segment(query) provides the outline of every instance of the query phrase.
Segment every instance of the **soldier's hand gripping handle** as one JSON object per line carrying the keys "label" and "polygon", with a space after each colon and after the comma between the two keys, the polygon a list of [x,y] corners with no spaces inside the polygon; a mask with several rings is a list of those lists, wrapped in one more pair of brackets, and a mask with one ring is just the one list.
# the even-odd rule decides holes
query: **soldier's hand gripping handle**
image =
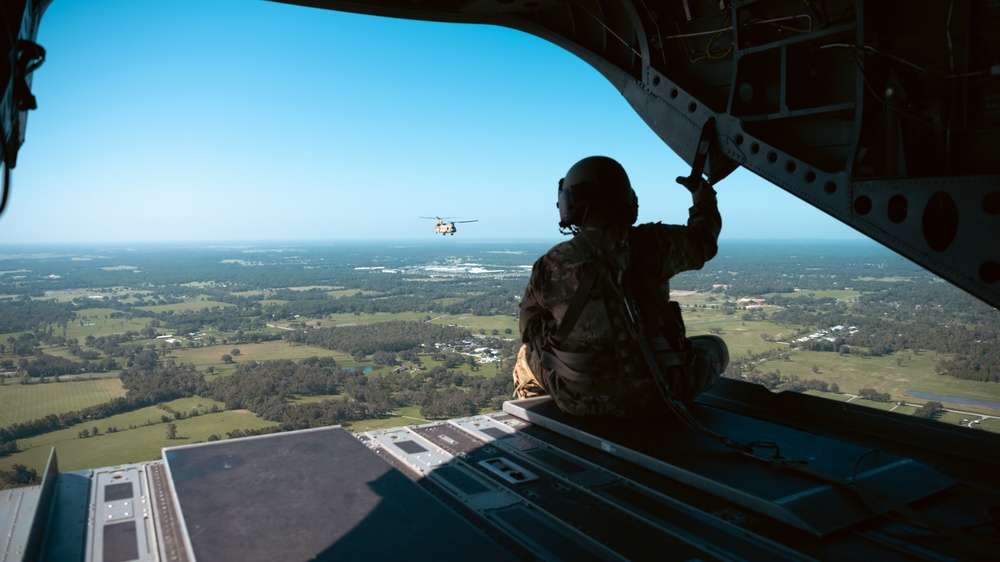
{"label": "soldier's hand gripping handle", "polygon": [[678,176],[676,179],[677,182],[685,187],[693,194],[701,187],[703,180],[700,176],[692,178],[693,177]]}
{"label": "soldier's hand gripping handle", "polygon": [[686,177],[682,176],[678,177],[676,181],[687,188],[691,192],[693,204],[696,205],[710,195],[715,195],[715,192],[711,185],[701,177],[700,173],[693,172],[691,176]]}
{"label": "soldier's hand gripping handle", "polygon": [[711,188],[709,184],[703,180],[702,175],[709,154],[710,144],[715,138],[715,118],[709,118],[705,123],[702,130],[697,144],[695,157],[693,161],[691,174],[687,177],[681,176],[676,178],[676,182],[684,186],[694,195],[704,186]]}

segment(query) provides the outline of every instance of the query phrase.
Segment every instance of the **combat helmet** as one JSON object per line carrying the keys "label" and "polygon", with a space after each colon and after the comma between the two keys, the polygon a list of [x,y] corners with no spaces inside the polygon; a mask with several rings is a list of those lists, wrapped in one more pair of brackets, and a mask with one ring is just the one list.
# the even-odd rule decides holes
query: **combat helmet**
{"label": "combat helmet", "polygon": [[579,161],[570,168],[565,177],[559,183],[558,199],[557,206],[560,212],[560,227],[564,229],[580,227],[585,220],[599,219],[606,223],[632,224],[637,220],[638,201],[624,168],[615,160],[602,156],[592,156]]}

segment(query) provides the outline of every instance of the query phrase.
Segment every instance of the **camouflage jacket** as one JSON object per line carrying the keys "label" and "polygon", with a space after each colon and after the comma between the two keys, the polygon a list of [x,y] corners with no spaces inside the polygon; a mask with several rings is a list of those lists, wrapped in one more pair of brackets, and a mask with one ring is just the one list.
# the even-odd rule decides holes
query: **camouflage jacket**
{"label": "camouflage jacket", "polygon": [[687,225],[667,225],[660,223],[648,223],[629,228],[625,237],[612,237],[596,229],[583,229],[572,239],[555,246],[536,261],[520,305],[520,326],[522,339],[528,346],[528,363],[537,379],[563,410],[584,415],[640,415],[651,408],[659,410],[662,402],[657,390],[651,387],[652,377],[647,371],[640,376],[623,376],[615,362],[615,345],[611,324],[599,291],[592,291],[571,331],[558,345],[558,350],[594,356],[592,368],[600,371],[592,381],[566,380],[544,364],[539,348],[551,343],[569,308],[570,302],[584,278],[598,267],[623,270],[632,262],[632,268],[652,269],[664,296],[669,299],[669,281],[677,273],[700,268],[717,253],[717,240],[722,226],[714,191],[707,185],[694,194],[696,203],[690,209]]}

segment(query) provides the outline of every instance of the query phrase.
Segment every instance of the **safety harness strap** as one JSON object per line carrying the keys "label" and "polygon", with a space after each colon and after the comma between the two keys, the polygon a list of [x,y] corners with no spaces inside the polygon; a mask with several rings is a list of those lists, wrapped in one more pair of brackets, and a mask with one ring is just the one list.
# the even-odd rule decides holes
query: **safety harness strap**
{"label": "safety harness strap", "polygon": [[591,272],[586,274],[580,283],[569,304],[565,315],[557,331],[552,337],[555,341],[555,343],[560,344],[565,341],[576,324],[590,294],[592,288],[596,279],[596,275]]}

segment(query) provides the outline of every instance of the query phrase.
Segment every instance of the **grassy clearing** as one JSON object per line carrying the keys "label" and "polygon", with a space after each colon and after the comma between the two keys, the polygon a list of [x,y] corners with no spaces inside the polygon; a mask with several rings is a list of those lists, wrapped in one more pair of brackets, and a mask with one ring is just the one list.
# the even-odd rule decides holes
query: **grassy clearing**
{"label": "grassy clearing", "polygon": [[[783,376],[796,375],[801,379],[818,379],[837,384],[842,392],[856,394],[863,388],[872,388],[879,392],[888,392],[894,401],[904,401],[912,403],[921,403],[924,401],[905,396],[909,390],[945,396],[956,396],[1000,402],[1000,385],[996,384],[963,380],[936,374],[933,367],[937,362],[950,358],[949,355],[926,351],[919,352],[905,351],[889,356],[864,358],[827,352],[818,352],[797,350],[792,352],[790,360],[762,363],[757,368],[763,371],[780,370]],[[949,406],[965,411],[991,413],[988,409],[971,406]],[[818,374],[812,371],[813,367],[819,369]]]}
{"label": "grassy clearing", "polygon": [[[802,330],[800,325],[785,326],[766,321],[758,322],[745,322],[737,315],[726,316],[716,311],[691,313],[683,311],[688,336],[707,334],[714,328],[721,329],[719,336],[726,341],[731,357],[735,359],[745,356],[748,350],[758,354],[769,350],[788,347],[786,342]],[[768,336],[772,341],[763,340],[762,334]]]}
{"label": "grassy clearing", "polygon": [[349,297],[356,295],[371,296],[378,295],[380,292],[355,289],[338,289],[336,290],[331,290],[326,292],[327,295],[333,298]]}
{"label": "grassy clearing", "polygon": [[[420,413],[421,406],[417,405],[410,405],[394,409],[390,417],[342,423],[342,427],[350,431],[355,433],[400,427],[408,425],[418,425],[430,423],[437,420],[427,420],[422,417]],[[489,410],[482,410],[481,414],[495,413],[497,411]]]}
{"label": "grassy clearing", "polygon": [[91,308],[77,311],[77,317],[67,325],[66,337],[82,340],[91,335],[95,337],[112,334],[121,333],[131,330],[138,331],[146,327],[149,319],[141,318],[126,319],[122,318],[110,318],[113,313],[120,312],[107,308]]}
{"label": "grassy clearing", "polygon": [[896,406],[894,402],[880,402],[863,399],[858,398],[850,401],[851,404],[887,411],[892,409]]}
{"label": "grassy clearing", "polygon": [[[936,374],[933,369],[934,364],[946,356],[932,352],[915,353],[907,351],[892,356],[862,358],[822,352],[793,351],[790,361],[776,361],[759,364],[758,369],[765,371],[779,370],[783,377],[795,375],[802,379],[817,379],[837,384],[845,394],[806,392],[827,398],[878,409],[889,410],[902,415],[912,415],[918,408],[912,405],[895,406],[896,402],[906,402],[911,405],[926,402],[906,395],[907,390],[947,396],[959,396],[1000,402],[1000,385],[960,380]],[[945,412],[933,418],[943,423],[960,425],[962,420],[976,419],[976,415],[998,415],[997,411],[982,407],[952,404],[942,401],[945,408],[969,413]],[[889,392],[892,402],[886,403],[853,398],[848,394],[857,394],[861,388],[873,388],[879,392]],[[978,425],[981,429],[1000,432],[1000,419],[986,418]],[[819,373],[812,372],[812,366],[819,368]]]}
{"label": "grassy clearing", "polygon": [[834,400],[844,402],[850,401],[853,397],[851,395],[817,391],[813,390],[809,390],[803,393],[805,394],[822,397],[830,400]]}
{"label": "grassy clearing", "polygon": [[214,366],[218,369],[223,368],[228,369],[221,359],[222,355],[231,353],[232,349],[237,347],[240,351],[240,355],[232,357],[236,363],[247,361],[263,361],[281,359],[291,359],[295,360],[313,357],[333,357],[340,364],[342,360],[351,359],[346,353],[308,345],[292,344],[280,340],[254,344],[240,344],[220,345],[197,348],[182,348],[171,350],[169,356],[178,362],[185,363],[191,363],[198,367]]}
{"label": "grassy clearing", "polygon": [[92,299],[96,302],[100,302],[104,297],[120,297],[128,293],[141,293],[149,291],[140,291],[129,289],[125,287],[118,286],[114,287],[95,289],[84,288],[50,291],[46,291],[43,298],[49,300],[53,299],[59,302],[69,302],[75,299],[81,298],[102,297]]}
{"label": "grassy clearing", "polygon": [[837,300],[856,300],[862,293],[858,291],[850,290],[812,290],[810,291],[799,291],[783,293],[771,293],[764,296],[764,298],[772,298],[779,295],[788,298],[811,297],[816,299],[825,298],[833,298]]}
{"label": "grassy clearing", "polygon": [[[332,314],[322,318],[304,317],[297,318],[294,322],[311,326],[318,325],[325,327],[365,325],[394,321],[424,321],[427,315],[423,313],[410,312],[402,313],[384,313],[364,314],[344,313]],[[270,322],[268,326],[286,329],[289,328],[290,321]],[[282,303],[287,301],[274,300],[266,302]]]}
{"label": "grassy clearing", "polygon": [[[504,335],[508,337],[519,337],[519,328],[518,321],[515,317],[501,315],[493,316],[477,316],[469,314],[464,314],[460,315],[435,315],[432,320],[433,324],[452,325],[466,327],[474,334],[479,334],[479,330],[484,330],[486,334],[491,334],[492,330],[496,329],[500,335]],[[504,329],[511,329],[511,334],[505,334]]]}
{"label": "grassy clearing", "polygon": [[[518,320],[511,316],[500,315],[494,316],[477,316],[470,314],[451,315],[443,314],[428,314],[420,312],[404,312],[402,313],[385,313],[363,314],[346,313],[332,314],[324,318],[298,318],[295,322],[312,326],[318,323],[323,327],[366,325],[394,321],[403,321],[422,322],[429,321],[441,325],[454,325],[468,328],[473,334],[478,334],[481,328],[489,335],[494,328],[503,336],[505,329],[511,329],[511,337],[516,337],[519,332]],[[273,326],[281,328],[289,328],[289,322],[275,322]]]}
{"label": "grassy clearing", "polygon": [[409,425],[431,423],[420,416],[420,405],[411,405],[394,409],[391,416],[384,418],[343,423],[342,426],[352,432],[361,432],[398,427]]}
{"label": "grassy clearing", "polygon": [[869,277],[861,277],[856,280],[865,281],[876,281],[889,283],[912,282],[912,279],[901,277],[885,277],[881,278]]}
{"label": "grassy clearing", "polygon": [[[402,313],[381,313],[367,314],[341,313],[328,315],[326,318],[316,319],[307,319],[313,323],[317,320],[322,321],[322,326],[355,325],[368,325],[382,322],[397,321],[422,321],[426,318],[426,313],[410,312]],[[305,320],[299,319],[300,323]]]}
{"label": "grassy clearing", "polygon": [[[226,432],[236,429],[255,429],[277,425],[245,411],[226,411],[171,421],[176,424],[178,438],[173,440],[166,439],[166,423],[160,423],[160,415],[172,417],[169,413],[156,407],[150,407],[46,434],[17,442],[22,452],[0,459],[0,469],[8,469],[17,462],[41,472],[51,447],[56,447],[61,471],[68,471],[146,461],[158,458],[162,447],[205,441],[214,433],[225,439]],[[210,408],[214,401],[193,396],[166,404],[176,411],[188,411],[200,404],[202,409]],[[99,427],[100,434],[96,437],[79,438],[80,430]],[[107,433],[107,427],[119,427],[119,432]],[[147,427],[146,419],[154,423]],[[129,430],[130,424],[137,426]]]}
{"label": "grassy clearing", "polygon": [[200,301],[193,301],[180,303],[137,307],[139,309],[155,313],[159,313],[171,311],[178,312],[198,311],[211,308],[222,308],[235,306],[233,304],[225,303],[219,301],[204,300]]}
{"label": "grassy clearing", "polygon": [[940,412],[934,416],[934,420],[944,423],[956,425],[960,425],[964,421],[968,422],[970,418],[967,415],[956,412]]}
{"label": "grassy clearing", "polygon": [[337,395],[323,395],[303,396],[299,396],[289,399],[288,402],[294,404],[298,404],[317,403],[327,401],[335,401],[346,400],[346,395],[339,394]]}
{"label": "grassy clearing", "polygon": [[59,414],[82,409],[109,401],[126,394],[119,379],[104,379],[41,384],[8,384],[0,387],[0,427],[6,427],[13,423],[24,422],[45,417],[49,414]]}
{"label": "grassy clearing", "polygon": [[981,420],[980,424],[976,424],[983,429],[992,431],[996,432],[1000,432],[1000,419],[994,418],[988,418]]}

